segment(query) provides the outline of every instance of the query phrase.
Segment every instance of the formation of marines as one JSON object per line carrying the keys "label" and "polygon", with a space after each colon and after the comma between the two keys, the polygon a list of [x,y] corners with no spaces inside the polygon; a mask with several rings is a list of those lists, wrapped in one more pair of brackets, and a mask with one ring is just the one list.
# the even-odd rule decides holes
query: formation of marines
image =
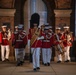
{"label": "formation of marines", "polygon": [[[56,52],[57,62],[57,63],[61,63],[62,61],[62,57],[64,54],[64,62],[69,62],[70,60],[70,54],[69,56],[70,52],[69,54],[70,50],[71,45],[72,47],[73,37],[72,33],[69,29],[69,26],[64,26],[63,29],[64,27],[64,31],[61,31],[61,28],[57,26],[55,29],[55,32],[53,32],[52,28],[53,27],[48,24],[50,23],[47,23],[43,25],[39,26],[35,23],[34,23],[32,28],[29,29],[29,32],[27,36],[26,32],[27,31],[25,31],[23,26],[25,25],[20,24],[17,26],[15,26],[15,30],[13,33],[9,28],[7,31],[7,25],[3,25],[2,28],[2,30],[0,32],[0,36],[1,52],[1,59],[4,63],[4,61],[9,61],[9,57],[10,49],[9,41],[12,40],[12,46],[14,47],[15,53],[15,58],[17,63],[16,65],[18,66],[23,65],[25,57],[25,48],[27,44],[28,46],[28,48],[31,52],[32,56],[33,70],[35,71],[40,69],[40,55],[42,55],[42,61],[43,65],[48,66],[50,66],[50,64],[52,56],[52,48],[53,46]],[[6,49],[6,53],[5,51]]]}

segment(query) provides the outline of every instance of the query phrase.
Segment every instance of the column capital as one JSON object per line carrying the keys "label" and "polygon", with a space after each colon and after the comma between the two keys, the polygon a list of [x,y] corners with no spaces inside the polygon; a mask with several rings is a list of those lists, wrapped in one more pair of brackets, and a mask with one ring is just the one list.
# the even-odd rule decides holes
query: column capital
{"label": "column capital", "polygon": [[56,17],[70,17],[72,12],[72,10],[54,10],[55,16]]}
{"label": "column capital", "polygon": [[0,9],[0,16],[14,16],[16,11],[16,9]]}

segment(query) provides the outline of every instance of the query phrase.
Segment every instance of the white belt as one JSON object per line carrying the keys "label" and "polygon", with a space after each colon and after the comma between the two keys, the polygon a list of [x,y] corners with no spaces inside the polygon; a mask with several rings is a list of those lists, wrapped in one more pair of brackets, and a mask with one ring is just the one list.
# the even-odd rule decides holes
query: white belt
{"label": "white belt", "polygon": [[6,38],[1,38],[4,39],[8,39]]}
{"label": "white belt", "polygon": [[43,40],[43,42],[50,42],[50,40]]}

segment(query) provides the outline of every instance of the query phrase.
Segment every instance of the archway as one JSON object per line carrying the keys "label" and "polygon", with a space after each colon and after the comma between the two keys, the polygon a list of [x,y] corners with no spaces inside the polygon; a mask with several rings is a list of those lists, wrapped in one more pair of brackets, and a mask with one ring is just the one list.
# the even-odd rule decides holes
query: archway
{"label": "archway", "polygon": [[[23,12],[25,5],[26,3],[26,6],[29,2],[30,3],[29,1],[28,3],[26,2],[30,0],[15,0],[15,7],[16,11],[15,16],[15,25],[18,25],[20,23],[24,24],[24,10]],[[41,0],[45,5],[47,8],[47,22],[51,25],[53,26],[53,31],[55,27],[55,16],[54,12],[55,6],[55,1],[53,0],[47,0],[49,1],[45,0]],[[27,12],[27,14],[26,17],[28,14]],[[33,0],[31,0],[31,1],[32,1]],[[26,8],[27,10],[27,7]],[[29,13],[30,13],[30,12],[29,11]],[[29,16],[28,15],[28,17],[29,17]],[[27,25],[27,24],[26,23],[26,25]]]}

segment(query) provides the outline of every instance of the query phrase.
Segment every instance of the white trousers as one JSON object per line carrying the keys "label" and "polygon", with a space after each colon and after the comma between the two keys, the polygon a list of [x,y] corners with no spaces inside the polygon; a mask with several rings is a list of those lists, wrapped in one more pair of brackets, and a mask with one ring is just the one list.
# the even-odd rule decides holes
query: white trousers
{"label": "white trousers", "polygon": [[25,48],[21,48],[23,49],[23,56],[24,58],[22,59],[25,59]]}
{"label": "white trousers", "polygon": [[32,57],[33,61],[33,68],[41,67],[40,66],[40,48],[31,48]]}
{"label": "white trousers", "polygon": [[1,45],[1,58],[3,62],[5,59],[9,59],[9,54],[10,50],[9,45],[3,46],[5,45]]}
{"label": "white trousers", "polygon": [[52,49],[50,48],[42,48],[42,56],[43,62],[44,64],[49,63],[50,63],[52,54]]}
{"label": "white trousers", "polygon": [[63,55],[59,54],[56,56],[58,57],[58,61],[62,61],[62,56]]}
{"label": "white trousers", "polygon": [[15,48],[15,57],[16,61],[20,60],[18,61],[23,61],[24,57],[24,48]]}
{"label": "white trousers", "polygon": [[68,47],[65,47],[65,51],[67,52],[64,53],[65,57],[65,61],[68,60],[70,60],[70,46],[66,46]]}

